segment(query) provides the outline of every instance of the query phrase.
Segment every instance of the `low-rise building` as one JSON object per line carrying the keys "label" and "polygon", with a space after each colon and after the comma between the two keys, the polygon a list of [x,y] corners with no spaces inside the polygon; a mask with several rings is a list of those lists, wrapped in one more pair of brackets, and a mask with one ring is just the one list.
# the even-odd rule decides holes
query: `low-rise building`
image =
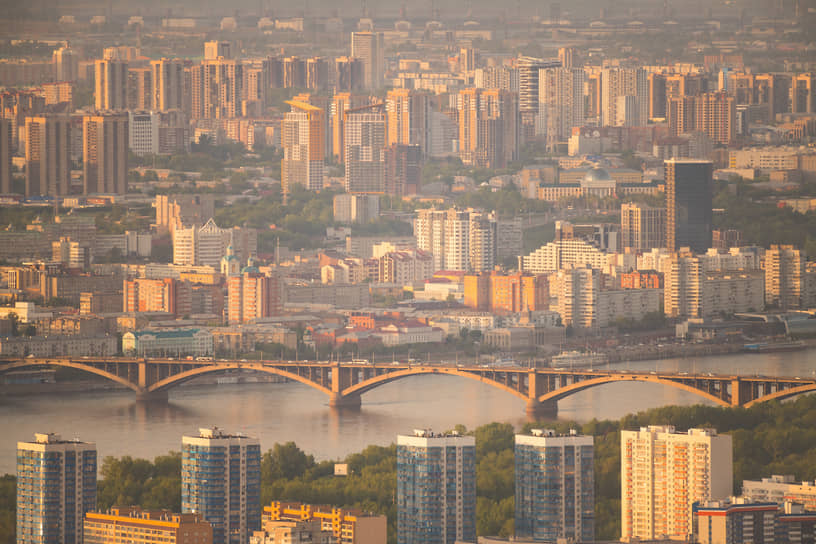
{"label": "low-rise building", "polygon": [[143,510],[137,506],[115,507],[104,513],[98,512],[89,512],[84,515],[84,544],[107,544],[111,543],[146,544],[212,544],[212,527],[200,514],[192,513],[177,514],[166,510],[152,511]]}
{"label": "low-rise building", "polygon": [[336,508],[324,505],[314,505],[301,503],[273,501],[271,505],[263,507],[262,522],[294,520],[299,521],[319,521],[323,530],[331,531],[333,537],[332,544],[381,544],[387,540],[387,523],[385,515],[376,515],[358,510]]}
{"label": "low-rise building", "polygon": [[49,335],[47,336],[24,336],[0,338],[0,355],[14,357],[71,357],[94,356],[112,356],[117,354],[118,348],[118,342],[116,336],[100,335],[96,336],[74,335]]}
{"label": "low-rise building", "polygon": [[200,329],[178,329],[157,331],[150,330],[126,332],[122,338],[122,351],[127,355],[135,355],[140,357],[153,356],[178,357],[184,356],[203,357],[213,355],[213,336],[209,331]]}

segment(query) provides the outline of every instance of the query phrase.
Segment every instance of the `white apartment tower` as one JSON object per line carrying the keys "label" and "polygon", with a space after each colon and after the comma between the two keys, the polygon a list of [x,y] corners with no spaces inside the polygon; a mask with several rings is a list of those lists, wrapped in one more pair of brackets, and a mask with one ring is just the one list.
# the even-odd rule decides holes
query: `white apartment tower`
{"label": "white apartment tower", "polygon": [[692,503],[726,498],[732,494],[732,441],[729,435],[718,435],[714,429],[691,429],[686,433],[676,433],[673,426],[648,426],[636,431],[621,431],[621,541],[670,539],[685,540],[692,535]]}

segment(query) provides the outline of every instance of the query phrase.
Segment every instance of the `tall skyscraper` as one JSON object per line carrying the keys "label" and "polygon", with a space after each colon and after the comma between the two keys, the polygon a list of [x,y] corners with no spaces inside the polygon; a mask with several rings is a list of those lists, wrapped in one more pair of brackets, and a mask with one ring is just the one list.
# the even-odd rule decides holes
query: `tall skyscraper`
{"label": "tall skyscraper", "polygon": [[129,148],[128,139],[128,113],[108,113],[107,114],[87,115],[83,118],[83,166],[84,189],[83,194],[104,193],[123,195],[127,192],[128,152]]}
{"label": "tall skyscraper", "polygon": [[622,247],[637,251],[647,251],[654,248],[662,248],[666,246],[666,209],[653,207],[637,203],[622,203],[621,208],[621,229]]}
{"label": "tall skyscraper", "polygon": [[44,544],[48,543],[79,544],[83,542],[83,516],[96,508],[97,492],[97,454],[95,444],[63,439],[57,434],[35,434],[35,442],[17,442],[17,544]]}
{"label": "tall skyscraper", "polygon": [[385,106],[387,114],[388,136],[387,141],[388,145],[396,144],[419,145],[424,157],[427,153],[429,140],[430,111],[429,107],[430,99],[426,93],[408,89],[390,89],[386,96]]}
{"label": "tall skyscraper", "polygon": [[281,139],[284,155],[281,165],[282,170],[281,176],[282,190],[285,197],[294,185],[301,185],[310,191],[319,191],[323,188],[324,159],[325,121],[323,109],[299,101],[287,101],[293,110],[284,116]]}
{"label": "tall skyscraper", "polygon": [[180,59],[164,59],[150,61],[152,77],[152,110],[163,112],[174,109],[183,109],[185,92],[184,62]]}
{"label": "tall skyscraper", "polygon": [[14,150],[13,139],[12,121],[8,119],[0,117],[0,194],[8,194],[12,192],[12,158]]}
{"label": "tall skyscraper", "polygon": [[363,61],[364,79],[364,85],[366,89],[374,90],[379,89],[383,86],[384,82],[383,80],[385,67],[384,64],[384,47],[383,34],[369,31],[363,32],[352,32],[351,39],[351,56],[358,58]]}
{"label": "tall skyscraper", "polygon": [[517,539],[550,542],[555,542],[561,539],[577,542],[590,542],[594,540],[594,454],[593,437],[573,434],[558,436],[551,430],[534,429],[530,434],[515,435],[515,535]]}
{"label": "tall skyscraper", "polygon": [[214,427],[199,429],[199,436],[183,436],[182,441],[182,512],[199,514],[213,526],[213,544],[246,544],[252,531],[260,529],[261,508],[260,503],[260,445],[258,440],[241,435],[230,435]]}
{"label": "tall skyscraper", "polygon": [[452,544],[457,541],[476,542],[475,440],[472,436],[442,435],[426,430],[415,430],[413,435],[399,435],[397,445],[397,544]]}
{"label": "tall skyscraper", "polygon": [[570,137],[572,127],[585,125],[584,98],[584,90],[586,79],[586,75],[583,69],[548,68],[539,70],[539,129],[536,133],[545,135],[547,143],[551,146],[560,141],[564,141]]}
{"label": "tall skyscraper", "polygon": [[732,441],[729,435],[718,435],[714,429],[691,429],[686,433],[676,433],[673,426],[648,426],[636,431],[621,431],[621,540],[685,539],[692,534],[692,507],[693,503],[726,498],[731,494],[733,484],[732,465]]}
{"label": "tall skyscraper", "polygon": [[243,96],[243,65],[236,60],[221,58],[202,61],[201,65],[191,66],[192,103],[192,119],[217,119],[239,117],[241,113],[241,100]]}
{"label": "tall skyscraper", "polygon": [[385,159],[385,117],[382,112],[362,111],[351,111],[346,114],[344,125],[345,159],[345,188],[347,192],[360,193],[382,193],[384,189]]}
{"label": "tall skyscraper", "polygon": [[71,120],[69,116],[56,114],[48,114],[26,118],[26,196],[33,196],[43,195],[62,196],[69,194],[71,166]]}
{"label": "tall skyscraper", "polygon": [[124,61],[99,59],[95,61],[95,110],[122,110],[127,108],[128,94],[128,63]]}
{"label": "tall skyscraper", "polygon": [[459,156],[465,164],[489,168],[504,168],[508,162],[517,158],[520,136],[518,119],[519,115],[518,100],[514,92],[492,89],[486,90],[474,88],[460,90],[457,100],[459,123]]}
{"label": "tall skyscraper", "polygon": [[345,92],[334,94],[331,102],[329,116],[331,136],[331,151],[332,157],[336,160],[341,161],[345,160],[344,133],[344,123],[346,111],[356,109],[365,105],[366,97]]}
{"label": "tall skyscraper", "polygon": [[664,162],[665,172],[667,210],[666,215],[666,247],[671,253],[682,247],[688,247],[698,253],[704,253],[712,244],[712,204],[713,182],[713,163],[709,161],[682,159],[671,159]]}

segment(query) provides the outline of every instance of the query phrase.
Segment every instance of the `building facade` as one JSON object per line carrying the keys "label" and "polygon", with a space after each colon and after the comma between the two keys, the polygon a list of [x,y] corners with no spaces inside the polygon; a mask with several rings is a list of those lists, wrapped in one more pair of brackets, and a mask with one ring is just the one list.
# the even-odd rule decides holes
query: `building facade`
{"label": "building facade", "polygon": [[578,542],[589,542],[594,540],[594,449],[592,437],[573,434],[560,437],[550,430],[533,429],[530,434],[515,435],[515,538],[521,540],[555,542],[561,539]]}
{"label": "building facade", "polygon": [[666,248],[672,252],[682,247],[688,247],[701,254],[711,247],[712,235],[713,162],[687,159],[672,159],[664,162],[666,189]]}
{"label": "building facade", "polygon": [[686,433],[676,433],[673,426],[648,426],[636,431],[621,431],[621,541],[662,539],[685,540],[693,534],[693,516],[692,507],[694,503],[725,498],[732,493],[732,441],[729,435],[718,435],[713,429],[691,429]]}
{"label": "building facade", "polygon": [[212,526],[198,514],[176,514],[166,510],[146,511],[137,506],[129,507],[113,507],[107,512],[87,512],[84,521],[84,544],[109,544],[113,543],[144,544],[208,544],[212,544]]}
{"label": "building facade", "polygon": [[245,544],[254,530],[259,530],[261,525],[260,488],[260,465],[261,457],[259,440],[241,435],[230,435],[215,427],[199,429],[198,436],[183,436],[182,441],[182,512],[187,513],[198,513],[213,526],[213,544]]}
{"label": "building facade", "polygon": [[64,440],[57,434],[35,434],[35,442],[17,442],[17,544],[47,544],[53,542],[64,544],[83,544],[83,518],[86,513],[96,508],[97,492],[97,454],[95,444],[72,440]]}
{"label": "building facade", "polygon": [[475,464],[475,439],[469,436],[447,435],[437,435],[427,430],[415,430],[413,435],[399,435],[397,444],[397,544],[452,544],[457,541],[476,542],[475,520],[476,508]]}

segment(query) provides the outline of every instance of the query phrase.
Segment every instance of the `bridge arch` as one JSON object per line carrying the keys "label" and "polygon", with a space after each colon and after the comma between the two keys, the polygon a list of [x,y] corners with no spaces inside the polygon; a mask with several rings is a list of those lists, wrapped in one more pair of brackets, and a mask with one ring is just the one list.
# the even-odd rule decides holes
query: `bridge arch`
{"label": "bridge arch", "polygon": [[672,387],[686,391],[702,397],[713,402],[719,406],[730,407],[730,403],[709,393],[680,382],[651,375],[618,375],[610,374],[576,382],[572,384],[554,390],[539,397],[538,401],[543,403],[549,401],[557,401],[571,395],[587,389],[610,383],[621,382],[630,382],[635,381],[639,382],[660,384]]}
{"label": "bridge arch", "polygon": [[377,387],[403,378],[427,374],[442,374],[469,378],[497,388],[514,395],[523,400],[528,400],[527,395],[506,385],[476,373],[470,372],[456,368],[434,367],[411,367],[406,369],[398,370],[377,376],[358,383],[345,389],[340,392],[342,396],[361,395]]}
{"label": "bridge arch", "polygon": [[87,364],[79,363],[72,360],[56,359],[52,360],[48,359],[33,359],[17,361],[4,365],[0,369],[0,373],[2,373],[17,369],[44,366],[53,366],[76,369],[100,376],[124,386],[134,391],[139,392],[139,385],[126,379],[106,371]]}
{"label": "bridge arch", "polygon": [[165,378],[151,385],[147,390],[148,393],[164,392],[171,388],[201,375],[233,369],[262,372],[280,376],[304,384],[320,391],[328,395],[332,394],[331,390],[307,378],[303,377],[291,372],[270,366],[262,365],[245,365],[241,363],[220,363],[216,366],[203,366],[191,369]]}
{"label": "bridge arch", "polygon": [[797,387],[793,387],[789,389],[779,390],[773,393],[768,394],[748,402],[743,405],[747,408],[757,404],[774,400],[782,400],[810,392],[816,391],[816,383],[809,383]]}

